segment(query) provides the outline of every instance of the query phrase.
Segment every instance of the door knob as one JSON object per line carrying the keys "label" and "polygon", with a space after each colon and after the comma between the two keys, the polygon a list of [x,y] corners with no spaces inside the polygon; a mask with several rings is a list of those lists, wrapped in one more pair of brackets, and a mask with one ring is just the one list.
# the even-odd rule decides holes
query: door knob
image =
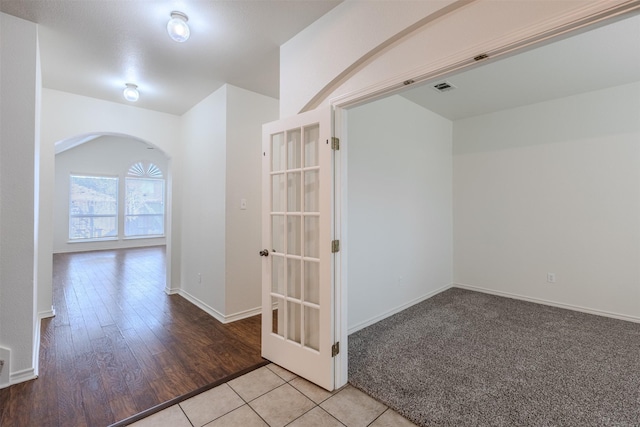
{"label": "door knob", "polygon": [[267,256],[269,255],[269,251],[266,249],[259,251],[260,256],[268,257]]}

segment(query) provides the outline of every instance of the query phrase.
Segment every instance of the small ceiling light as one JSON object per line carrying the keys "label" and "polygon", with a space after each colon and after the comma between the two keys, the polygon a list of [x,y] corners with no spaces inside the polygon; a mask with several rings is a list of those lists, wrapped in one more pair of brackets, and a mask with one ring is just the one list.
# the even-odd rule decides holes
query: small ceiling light
{"label": "small ceiling light", "polygon": [[139,98],[139,93],[137,89],[137,85],[129,83],[126,83],[126,87],[123,92],[124,98],[128,101],[132,102],[136,102]]}
{"label": "small ceiling light", "polygon": [[171,14],[171,18],[167,25],[167,30],[169,35],[174,41],[179,42],[183,42],[187,41],[190,35],[190,30],[187,24],[188,19],[187,15],[181,12],[177,11],[173,11]]}

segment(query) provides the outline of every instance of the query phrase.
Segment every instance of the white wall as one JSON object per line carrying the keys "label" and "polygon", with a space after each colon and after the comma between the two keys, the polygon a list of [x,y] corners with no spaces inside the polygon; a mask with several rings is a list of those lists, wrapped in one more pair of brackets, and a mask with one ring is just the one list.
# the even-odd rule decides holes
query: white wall
{"label": "white wall", "polygon": [[181,285],[182,293],[194,302],[207,306],[219,316],[224,316],[225,310],[225,213],[226,163],[226,108],[227,86],[223,86],[198,104],[182,116],[183,131],[181,140],[183,156],[182,194],[180,199],[173,202],[181,205],[182,213],[181,238],[182,242],[181,271]]}
{"label": "white wall", "polygon": [[280,85],[281,117],[288,117],[299,113],[306,104],[334,79],[362,58],[366,58],[370,52],[421,19],[454,2],[453,0],[403,2],[400,8],[396,2],[389,1],[372,3],[364,1],[346,1],[336,7],[280,47]]}
{"label": "white wall", "polygon": [[[166,202],[174,208],[167,215],[167,236],[171,241],[172,253],[168,254],[170,279],[168,283],[180,284],[180,250],[179,241],[180,205],[172,204],[169,199],[180,196],[179,168],[181,163],[179,147],[180,127],[180,117],[169,114],[139,108],[45,88],[42,92],[42,114],[41,131],[42,147],[40,160],[42,173],[41,180],[40,239],[42,252],[49,251],[40,257],[38,265],[40,281],[39,294],[48,295],[48,306],[51,307],[52,269],[54,198],[55,190],[54,186],[55,146],[70,138],[86,135],[116,134],[138,138],[151,144],[163,151],[170,158],[167,188],[169,198]],[[43,310],[47,305],[46,301],[39,301]]]}
{"label": "white wall", "polygon": [[[123,239],[125,179],[129,168],[135,162],[152,163],[159,167],[166,179],[168,168],[168,160],[160,150],[148,150],[149,145],[139,140],[115,136],[103,136],[56,155],[55,170],[54,217],[54,242],[53,249],[54,253],[67,252],[161,245],[165,245],[165,238],[144,238]],[[70,174],[82,174],[104,176],[119,176],[119,195],[120,199],[118,217],[119,223],[120,237],[116,240],[89,242],[69,242],[69,198]]]}
{"label": "white wall", "polygon": [[141,139],[157,147],[172,157],[179,144],[180,122],[179,116],[139,108],[132,105],[126,105],[97,99],[45,88],[43,92],[42,129],[42,137],[46,143],[53,144],[66,139],[80,135],[97,134],[119,134],[131,136]]}
{"label": "white wall", "polygon": [[[279,101],[226,84],[197,105],[183,116],[184,190],[180,203],[182,207],[182,287],[178,292],[225,323],[260,311],[261,263],[258,254],[261,243],[261,152],[262,124],[277,119]],[[247,199],[247,210],[240,210],[240,199]]]}
{"label": "white wall", "polygon": [[[457,121],[454,126],[454,279],[456,283],[470,285],[490,290],[621,315],[640,319],[640,82]],[[547,272],[556,273],[557,284],[547,283]]]}
{"label": "white wall", "polygon": [[[332,99],[376,88],[391,87],[402,88],[402,81],[464,62],[471,65],[475,56],[539,34],[569,22],[574,22],[625,2],[625,0],[563,0],[551,1],[527,0],[506,2],[489,0],[461,1],[402,2],[402,8],[395,2],[343,2],[281,47],[281,73],[280,88],[281,118],[297,114],[313,100],[311,107],[328,104]],[[449,12],[443,17],[438,15],[444,11]]]}
{"label": "white wall", "polygon": [[[261,287],[262,261],[257,252],[261,249],[261,222],[262,136],[262,124],[278,119],[279,105],[278,100],[251,92],[228,84],[227,89],[227,138],[226,161],[226,264],[226,315],[231,317],[241,315],[249,310],[255,315],[259,312],[261,305]],[[240,199],[247,199],[247,210],[240,209]]]}
{"label": "white wall", "polygon": [[347,166],[348,270],[348,328],[350,333],[417,302],[450,285],[452,281],[452,123],[398,95],[348,110]]}
{"label": "white wall", "polygon": [[40,95],[38,62],[37,29],[35,24],[4,14],[0,13],[0,100],[0,206],[0,346],[11,350],[10,359],[3,369],[10,369],[10,382],[24,381],[36,375],[37,335],[35,281],[35,218],[34,211],[38,194],[34,192],[36,171],[36,156],[38,119],[37,110]]}

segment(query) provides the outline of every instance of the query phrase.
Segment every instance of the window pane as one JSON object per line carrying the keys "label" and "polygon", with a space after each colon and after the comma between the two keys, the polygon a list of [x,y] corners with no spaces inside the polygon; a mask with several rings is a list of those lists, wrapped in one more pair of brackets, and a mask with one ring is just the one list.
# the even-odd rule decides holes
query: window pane
{"label": "window pane", "polygon": [[99,177],[70,175],[70,182],[69,239],[95,239],[117,237],[118,185],[118,177]]}
{"label": "window pane", "polygon": [[301,260],[297,259],[287,258],[287,275],[288,291],[287,296],[292,298],[301,299]]}
{"label": "window pane", "polygon": [[275,297],[272,296],[272,307],[273,312],[272,325],[272,332],[277,335],[284,336],[284,299]]}
{"label": "window pane", "polygon": [[285,212],[285,178],[284,174],[276,174],[272,176],[272,203],[271,212]]}
{"label": "window pane", "polygon": [[304,300],[315,304],[319,304],[319,279],[320,271],[318,262],[310,261],[304,261]]}
{"label": "window pane", "polygon": [[320,229],[319,227],[320,223],[319,221],[319,217],[315,216],[307,216],[304,220],[304,242],[305,240],[304,248],[305,252],[304,257],[318,258],[320,257],[319,238]]}
{"label": "window pane", "polygon": [[70,218],[70,239],[96,239],[117,237],[117,217],[115,216],[106,217],[84,216],[75,216]]}
{"label": "window pane", "polygon": [[285,272],[284,271],[284,258],[279,256],[272,256],[268,258],[270,258],[272,262],[272,292],[277,294],[284,295]]}
{"label": "window pane", "polygon": [[301,236],[301,216],[287,216],[287,254],[297,255],[301,255],[301,244],[300,240]]}
{"label": "window pane", "polygon": [[287,132],[287,169],[295,169],[300,168],[300,163],[301,153],[300,149],[301,137],[301,132],[299,128],[295,130],[291,130]]}
{"label": "window pane", "polygon": [[319,212],[319,171],[317,170],[310,171],[304,172],[304,208],[305,212]]}
{"label": "window pane", "polygon": [[306,167],[317,166],[318,164],[319,132],[319,125],[315,125],[305,129],[304,158],[305,158],[304,165]]}
{"label": "window pane", "polygon": [[309,347],[315,350],[319,351],[319,329],[320,321],[319,310],[315,308],[311,307],[305,306],[304,311],[305,318],[304,319],[305,346]]}
{"label": "window pane", "polygon": [[298,171],[294,173],[287,173],[287,188],[288,192],[287,197],[287,212],[300,212],[301,208],[300,195],[300,185],[301,175]]}
{"label": "window pane", "polygon": [[278,134],[272,135],[272,154],[271,152],[272,160],[272,171],[277,171],[284,170],[285,166],[285,153],[284,136],[283,132]]}
{"label": "window pane", "polygon": [[300,304],[291,301],[287,301],[287,319],[288,329],[287,338],[297,343],[301,343],[301,308]]}
{"label": "window pane", "polygon": [[164,180],[160,179],[130,178],[126,178],[125,209],[125,236],[137,236],[160,235],[164,235]]}

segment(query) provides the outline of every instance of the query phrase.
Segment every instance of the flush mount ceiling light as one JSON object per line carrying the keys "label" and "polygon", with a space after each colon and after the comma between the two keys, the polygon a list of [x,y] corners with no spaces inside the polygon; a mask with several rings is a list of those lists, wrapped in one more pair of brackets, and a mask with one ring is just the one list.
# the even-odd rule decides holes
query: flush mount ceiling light
{"label": "flush mount ceiling light", "polygon": [[167,31],[169,35],[174,41],[179,42],[184,42],[189,39],[190,34],[190,30],[187,24],[188,19],[187,15],[181,12],[177,11],[173,11],[171,14],[171,18],[167,25]]}
{"label": "flush mount ceiling light", "polygon": [[137,89],[137,85],[129,83],[126,83],[126,87],[123,92],[123,95],[126,100],[132,102],[136,102],[139,98],[139,93]]}

